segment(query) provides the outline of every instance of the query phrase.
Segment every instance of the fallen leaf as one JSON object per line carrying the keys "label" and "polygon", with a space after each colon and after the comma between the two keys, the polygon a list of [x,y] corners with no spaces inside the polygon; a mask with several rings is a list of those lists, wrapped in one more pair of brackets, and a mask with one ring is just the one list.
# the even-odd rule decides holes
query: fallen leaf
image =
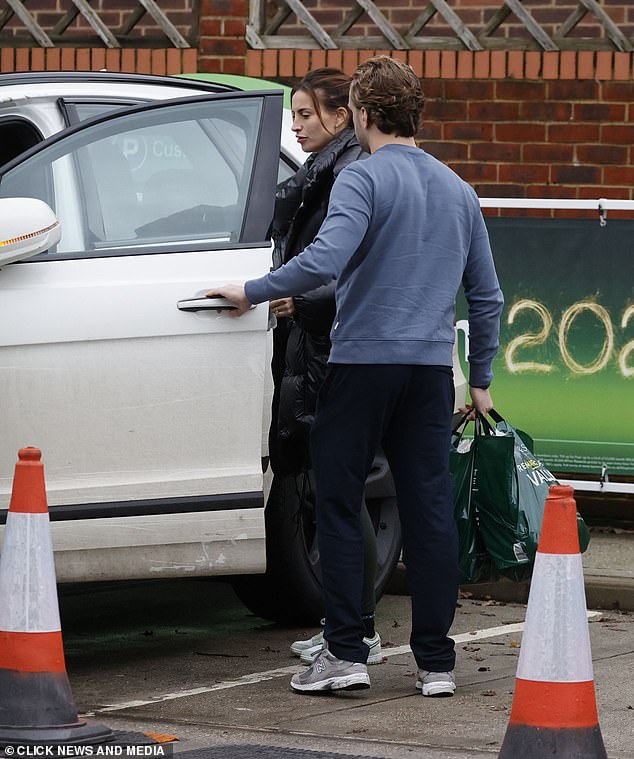
{"label": "fallen leaf", "polygon": [[142,733],[147,737],[148,737],[154,740],[158,743],[165,743],[172,742],[180,740],[178,736],[174,735],[156,733],[146,732]]}

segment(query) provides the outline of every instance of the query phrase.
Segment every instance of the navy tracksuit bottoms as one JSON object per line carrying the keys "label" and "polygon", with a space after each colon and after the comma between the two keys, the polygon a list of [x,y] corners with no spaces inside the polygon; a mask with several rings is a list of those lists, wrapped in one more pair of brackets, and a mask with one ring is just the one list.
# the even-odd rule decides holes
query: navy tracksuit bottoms
{"label": "navy tracksuit bottoms", "polygon": [[455,663],[454,642],[447,636],[454,617],[458,588],[458,537],[453,511],[449,471],[449,451],[454,398],[453,374],[451,367],[415,365],[367,365],[331,364],[320,392],[316,415],[311,432],[311,449],[316,480],[318,546],[320,551],[326,613],[325,636],[332,654],[345,661],[366,662],[369,648],[363,643],[364,629],[361,616],[363,573],[363,553],[360,518],[365,483],[377,448],[381,444],[389,463],[395,483],[403,540],[403,556],[406,566],[412,605],[411,647],[419,667],[431,671],[451,671]]}

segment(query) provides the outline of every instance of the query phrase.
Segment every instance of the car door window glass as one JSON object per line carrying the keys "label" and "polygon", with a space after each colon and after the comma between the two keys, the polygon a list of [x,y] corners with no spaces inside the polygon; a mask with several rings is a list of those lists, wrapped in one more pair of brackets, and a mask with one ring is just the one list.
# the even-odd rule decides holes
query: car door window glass
{"label": "car door window glass", "polygon": [[125,102],[113,100],[112,101],[92,102],[64,102],[70,117],[71,123],[76,123],[90,119],[104,114],[138,105],[142,101],[127,101]]}
{"label": "car door window glass", "polygon": [[278,170],[277,183],[278,185],[289,179],[295,174],[299,167],[293,163],[289,159],[281,155]]}
{"label": "car door window glass", "polygon": [[[124,103],[120,101],[111,100],[113,101],[64,101],[64,106],[69,118],[70,123],[78,123],[104,114],[116,110],[120,110],[140,103],[131,101]],[[294,175],[298,168],[295,162],[287,156],[281,155],[278,170],[278,176],[277,181],[278,185],[289,178]]]}
{"label": "car door window glass", "polygon": [[57,248],[57,254],[84,253],[95,255],[124,248],[131,252],[168,245],[191,243],[204,247],[239,242],[247,202],[263,101],[256,96],[216,102],[174,101],[171,105],[132,112],[93,124],[43,151],[5,174],[0,182],[0,196],[26,195],[43,199],[53,207],[62,223],[62,238]]}

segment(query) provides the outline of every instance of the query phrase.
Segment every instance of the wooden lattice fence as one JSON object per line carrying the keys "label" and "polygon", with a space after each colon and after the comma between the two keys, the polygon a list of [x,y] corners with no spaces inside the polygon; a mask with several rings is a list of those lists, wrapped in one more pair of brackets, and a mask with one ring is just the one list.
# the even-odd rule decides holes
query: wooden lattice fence
{"label": "wooden lattice fence", "polygon": [[[406,50],[427,49],[468,50],[531,49],[549,51],[588,49],[634,51],[634,9],[631,2],[611,3],[616,22],[600,0],[553,0],[550,5],[529,0],[484,0],[479,4],[457,0],[426,0],[420,3],[402,0],[257,0],[250,0],[250,15],[246,33],[249,46],[254,49],[383,49]],[[482,6],[479,18],[473,14],[475,4]]]}
{"label": "wooden lattice fence", "polygon": [[69,0],[65,2],[6,0],[0,6],[0,38],[5,44],[11,42],[17,47],[29,43],[45,48],[98,43],[109,49],[138,45],[144,42],[153,46],[167,45],[175,48],[184,49],[196,46],[197,21],[196,14],[188,1],[171,2],[169,10],[154,0],[94,0]]}

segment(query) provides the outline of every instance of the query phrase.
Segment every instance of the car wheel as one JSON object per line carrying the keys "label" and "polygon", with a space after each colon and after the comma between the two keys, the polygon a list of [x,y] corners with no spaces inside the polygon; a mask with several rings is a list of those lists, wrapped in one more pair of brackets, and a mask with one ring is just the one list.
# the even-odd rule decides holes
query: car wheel
{"label": "car wheel", "polygon": [[[324,615],[319,558],[316,537],[314,486],[311,471],[274,480],[265,513],[266,532],[267,568],[266,574],[234,577],[233,586],[240,599],[254,614],[279,623],[302,625],[317,625]],[[383,594],[400,556],[401,550],[401,535],[396,500],[392,495],[365,499],[377,536],[377,564],[376,593],[377,601]]]}

